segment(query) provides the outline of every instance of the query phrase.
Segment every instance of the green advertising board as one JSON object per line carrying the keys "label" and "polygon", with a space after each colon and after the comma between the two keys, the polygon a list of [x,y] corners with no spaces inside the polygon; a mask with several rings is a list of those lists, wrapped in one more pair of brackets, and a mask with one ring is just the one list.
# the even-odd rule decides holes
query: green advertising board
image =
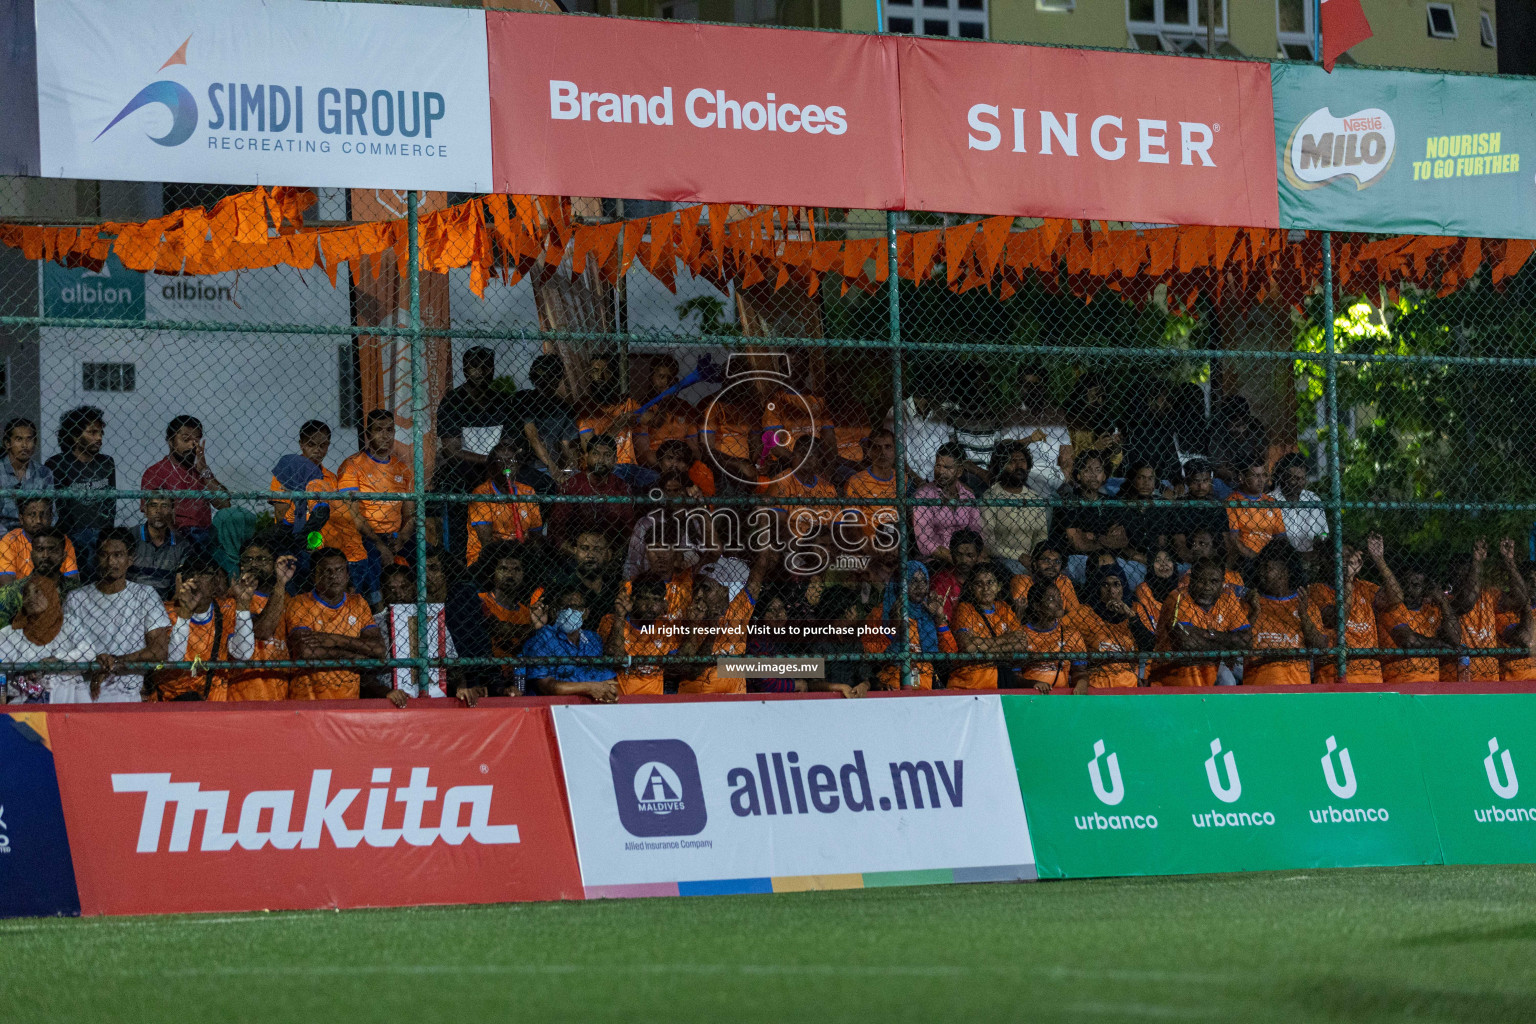
{"label": "green advertising board", "polygon": [[1330,74],[1315,66],[1277,63],[1272,68],[1281,227],[1285,228],[1508,238],[1536,238],[1536,86],[1536,82],[1491,77],[1339,68]]}
{"label": "green advertising board", "polygon": [[144,320],[146,315],[145,274],[126,269],[115,254],[109,256],[99,272],[80,267],[65,267],[51,261],[40,263],[42,316],[75,319],[117,319]]}
{"label": "green advertising board", "polygon": [[1536,863],[1536,714],[1536,694],[1490,694],[1486,695],[1428,695],[1411,697],[1413,727],[1424,763],[1433,768],[1424,776],[1446,863]]}
{"label": "green advertising board", "polygon": [[1401,694],[1263,694],[1154,697],[1134,695],[1065,700],[1058,696],[1002,698],[1040,877],[1076,877],[1434,863],[1441,859],[1410,722],[1410,704]]}

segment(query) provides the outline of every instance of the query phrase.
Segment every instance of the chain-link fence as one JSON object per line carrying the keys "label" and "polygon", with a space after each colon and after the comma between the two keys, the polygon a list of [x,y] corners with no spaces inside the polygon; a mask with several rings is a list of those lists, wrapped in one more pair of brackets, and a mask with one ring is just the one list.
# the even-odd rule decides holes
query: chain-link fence
{"label": "chain-link fence", "polygon": [[5,442],[0,651],[10,699],[296,699],[402,693],[661,694],[917,686],[963,688],[1309,683],[1531,678],[1534,485],[1520,421],[1536,387],[1536,280],[1520,243],[714,205],[334,190],[258,190],[9,179],[2,187]]}

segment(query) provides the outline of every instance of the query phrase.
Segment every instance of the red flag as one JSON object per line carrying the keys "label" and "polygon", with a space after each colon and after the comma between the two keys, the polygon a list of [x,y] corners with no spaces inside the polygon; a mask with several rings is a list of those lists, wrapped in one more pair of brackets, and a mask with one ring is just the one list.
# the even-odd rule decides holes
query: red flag
{"label": "red flag", "polygon": [[1371,37],[1373,32],[1362,9],[1360,0],[1320,0],[1320,22],[1322,49],[1322,63],[1326,72],[1331,72],[1338,57],[1353,46]]}

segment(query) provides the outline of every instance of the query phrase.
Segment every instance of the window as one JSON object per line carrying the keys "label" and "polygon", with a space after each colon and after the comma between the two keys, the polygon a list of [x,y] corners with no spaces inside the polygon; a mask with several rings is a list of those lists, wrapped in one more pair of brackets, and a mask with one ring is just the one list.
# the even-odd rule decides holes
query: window
{"label": "window", "polygon": [[1075,0],[1036,0],[1036,11],[1048,13],[1070,12],[1075,9]]}
{"label": "window", "polygon": [[1488,11],[1481,11],[1479,17],[1480,37],[1481,45],[1486,48],[1496,48],[1497,44],[1492,13]]}
{"label": "window", "polygon": [[935,37],[987,39],[987,0],[887,0],[887,30],[892,33],[913,34]]}
{"label": "window", "polygon": [[[1207,47],[1207,0],[1127,0],[1127,23],[1131,46],[1136,49],[1177,53],[1204,54]],[[1215,34],[1220,44],[1227,41],[1227,0],[1217,0]]]}
{"label": "window", "polygon": [[1277,37],[1279,45],[1279,56],[1284,59],[1310,62],[1315,60],[1317,56],[1313,48],[1313,13],[1311,0],[1277,0]]}
{"label": "window", "polygon": [[105,363],[87,362],[82,364],[82,389],[88,392],[131,392],[135,390],[135,365],[130,363]]}
{"label": "window", "polygon": [[1458,36],[1455,20],[1454,9],[1450,3],[1429,3],[1427,7],[1428,35],[1433,38],[1455,40]]}

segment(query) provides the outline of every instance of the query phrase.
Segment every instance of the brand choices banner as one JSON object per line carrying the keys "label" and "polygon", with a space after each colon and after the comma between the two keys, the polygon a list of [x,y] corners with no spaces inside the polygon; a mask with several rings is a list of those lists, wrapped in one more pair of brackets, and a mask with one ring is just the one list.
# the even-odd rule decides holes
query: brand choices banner
{"label": "brand choices banner", "polygon": [[954,881],[1033,879],[1035,861],[997,696],[972,698],[612,706],[559,706],[552,708],[587,897],[756,892]]}
{"label": "brand choices banner", "polygon": [[489,191],[492,185],[485,19],[483,11],[297,0],[35,0],[40,173],[56,177]]}
{"label": "brand choices banner", "polygon": [[1536,103],[1536,83],[1485,77],[1340,68],[1330,75],[1312,66],[1277,64],[1272,66],[1275,146],[1277,151],[1281,226],[1287,228],[1499,237],[1536,237],[1536,121],[1529,115]]}
{"label": "brand choices banner", "polygon": [[508,709],[474,715],[448,708],[410,711],[259,711],[54,713],[48,716],[59,754],[57,769],[83,912],[116,914],[375,906],[581,898],[576,860],[557,777],[554,750],[544,709]]}
{"label": "brand choices banner", "polygon": [[905,39],[900,41],[901,95],[908,208],[939,211],[1269,227],[1277,226],[1268,65],[1022,46],[975,46],[957,42]]}
{"label": "brand choices banner", "polygon": [[894,40],[875,36],[687,25],[492,12],[487,14],[495,188],[502,192],[618,196],[647,199],[880,208],[902,207],[901,130]]}
{"label": "brand choices banner", "polygon": [[[1409,725],[1410,699],[1391,693],[1365,694],[1236,695],[1217,698],[1101,697],[1086,701],[1004,696],[1003,701],[1043,877],[1068,877],[1431,863],[1441,861],[1418,750]],[[1439,764],[1437,747],[1426,747],[1425,764]]]}

